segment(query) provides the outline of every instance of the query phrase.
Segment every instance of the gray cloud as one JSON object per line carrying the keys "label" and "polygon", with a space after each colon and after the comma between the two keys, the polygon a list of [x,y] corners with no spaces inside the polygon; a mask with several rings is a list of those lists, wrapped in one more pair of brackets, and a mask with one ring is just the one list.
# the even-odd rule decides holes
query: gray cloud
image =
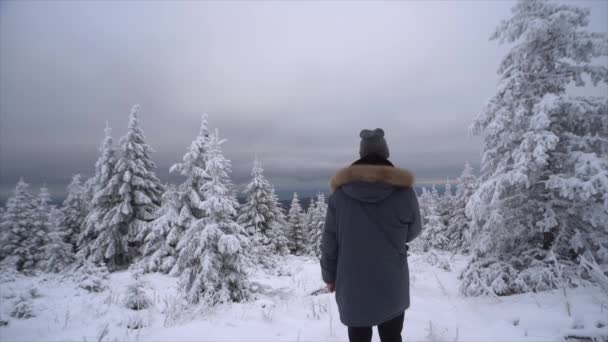
{"label": "gray cloud", "polygon": [[[169,180],[168,167],[180,158],[197,132],[201,113],[209,112],[211,125],[228,139],[224,150],[233,163],[235,183],[246,182],[254,153],[262,159],[268,176],[282,190],[324,187],[331,172],[357,157],[359,129],[384,127],[394,162],[413,170],[422,181],[456,177],[465,161],[479,165],[480,139],[466,136],[469,122],[495,90],[497,65],[506,48],[487,40],[499,20],[507,17],[512,2],[487,1],[421,2],[97,2],[47,2],[1,2],[0,7],[0,171],[2,189],[10,188],[21,174],[34,184],[49,183],[60,189],[74,173],[91,174],[106,119],[113,127],[116,141],[124,133],[131,104],[141,103],[143,127],[150,144],[158,151],[154,156],[161,179]],[[592,8],[592,30],[608,32],[608,2],[576,1]],[[606,87],[580,90],[589,94],[606,94]]]}

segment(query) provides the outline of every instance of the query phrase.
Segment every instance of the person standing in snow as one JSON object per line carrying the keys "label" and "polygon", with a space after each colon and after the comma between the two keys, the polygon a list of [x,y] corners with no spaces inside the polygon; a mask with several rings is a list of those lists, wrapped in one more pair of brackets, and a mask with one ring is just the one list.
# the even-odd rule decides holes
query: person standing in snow
{"label": "person standing in snow", "polygon": [[421,221],[417,197],[413,188],[414,176],[407,170],[395,167],[388,159],[389,153],[383,130],[378,128],[374,130],[361,130],[360,158],[351,165],[338,171],[330,180],[330,195],[321,245],[321,265],[322,277],[329,291],[335,293],[341,322],[348,327],[348,334],[351,342],[370,342],[372,337],[372,326],[376,325],[382,342],[400,342],[405,310],[409,307],[409,274],[407,260],[407,243],[417,237],[421,230]]}

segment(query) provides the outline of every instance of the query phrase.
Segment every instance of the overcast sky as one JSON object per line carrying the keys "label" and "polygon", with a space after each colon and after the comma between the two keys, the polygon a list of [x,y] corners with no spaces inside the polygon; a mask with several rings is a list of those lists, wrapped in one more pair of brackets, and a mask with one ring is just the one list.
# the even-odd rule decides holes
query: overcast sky
{"label": "overcast sky", "polygon": [[[332,172],[357,158],[360,128],[384,128],[394,164],[413,170],[420,182],[439,181],[458,175],[465,160],[479,166],[480,139],[468,136],[466,127],[496,89],[498,62],[508,48],[487,40],[500,19],[508,18],[511,1],[298,2],[252,1],[211,2],[25,1],[0,3],[0,177],[2,191],[12,188],[20,175],[37,187],[45,181],[56,196],[74,173],[91,174],[106,120],[111,124],[116,141],[125,133],[129,110],[136,102],[142,106],[141,119],[147,140],[157,152],[153,155],[160,178],[169,181],[168,167],[180,159],[197,132],[202,112],[209,113],[210,125],[228,139],[224,151],[233,164],[233,179],[238,185],[246,181],[255,152],[262,161],[268,177],[282,192],[297,189],[324,189]],[[608,1],[575,1],[592,9],[591,30],[608,32]],[[606,95],[606,87],[580,90],[584,94]]]}

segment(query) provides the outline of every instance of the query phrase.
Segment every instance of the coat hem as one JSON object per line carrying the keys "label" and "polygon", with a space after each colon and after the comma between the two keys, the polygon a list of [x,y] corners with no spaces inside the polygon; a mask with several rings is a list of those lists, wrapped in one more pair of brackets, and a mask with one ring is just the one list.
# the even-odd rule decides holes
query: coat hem
{"label": "coat hem", "polygon": [[376,326],[382,323],[390,320],[400,315],[406,311],[409,307],[411,305],[407,304],[404,307],[392,313],[381,319],[375,321],[371,321],[371,323],[363,323],[363,324],[355,322],[348,322],[344,320],[341,319],[341,322],[348,327],[363,327]]}

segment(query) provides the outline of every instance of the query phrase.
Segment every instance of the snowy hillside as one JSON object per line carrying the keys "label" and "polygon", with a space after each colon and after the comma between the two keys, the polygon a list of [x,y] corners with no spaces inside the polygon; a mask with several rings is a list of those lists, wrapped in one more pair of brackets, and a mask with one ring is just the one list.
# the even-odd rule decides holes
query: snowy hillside
{"label": "snowy hillside", "polygon": [[[46,274],[34,277],[2,275],[0,317],[9,324],[0,328],[0,341],[114,341],[192,341],[345,341],[346,329],[340,323],[333,294],[309,295],[321,286],[318,262],[314,258],[288,256],[280,271],[284,275],[273,275],[257,270],[251,274],[252,286],[257,289],[253,299],[244,303],[221,304],[210,311],[203,311],[201,306],[189,306],[187,311],[181,308],[176,291],[176,278],[156,273],[142,275],[146,283],[145,292],[153,302],[149,308],[137,311],[125,307],[127,288],[133,281],[130,271],[113,272],[107,281],[108,288],[98,293],[92,293],[80,288],[69,275]],[[406,312],[404,338],[411,341],[557,341],[566,336],[608,336],[608,300],[597,287],[568,289],[565,296],[561,290],[496,298],[486,297],[466,298],[459,294],[457,276],[468,260],[464,256],[432,253],[421,256],[415,255],[410,257],[412,280],[412,307]],[[32,318],[18,319],[9,315],[23,296],[31,305]],[[128,328],[140,325],[139,329]]]}

